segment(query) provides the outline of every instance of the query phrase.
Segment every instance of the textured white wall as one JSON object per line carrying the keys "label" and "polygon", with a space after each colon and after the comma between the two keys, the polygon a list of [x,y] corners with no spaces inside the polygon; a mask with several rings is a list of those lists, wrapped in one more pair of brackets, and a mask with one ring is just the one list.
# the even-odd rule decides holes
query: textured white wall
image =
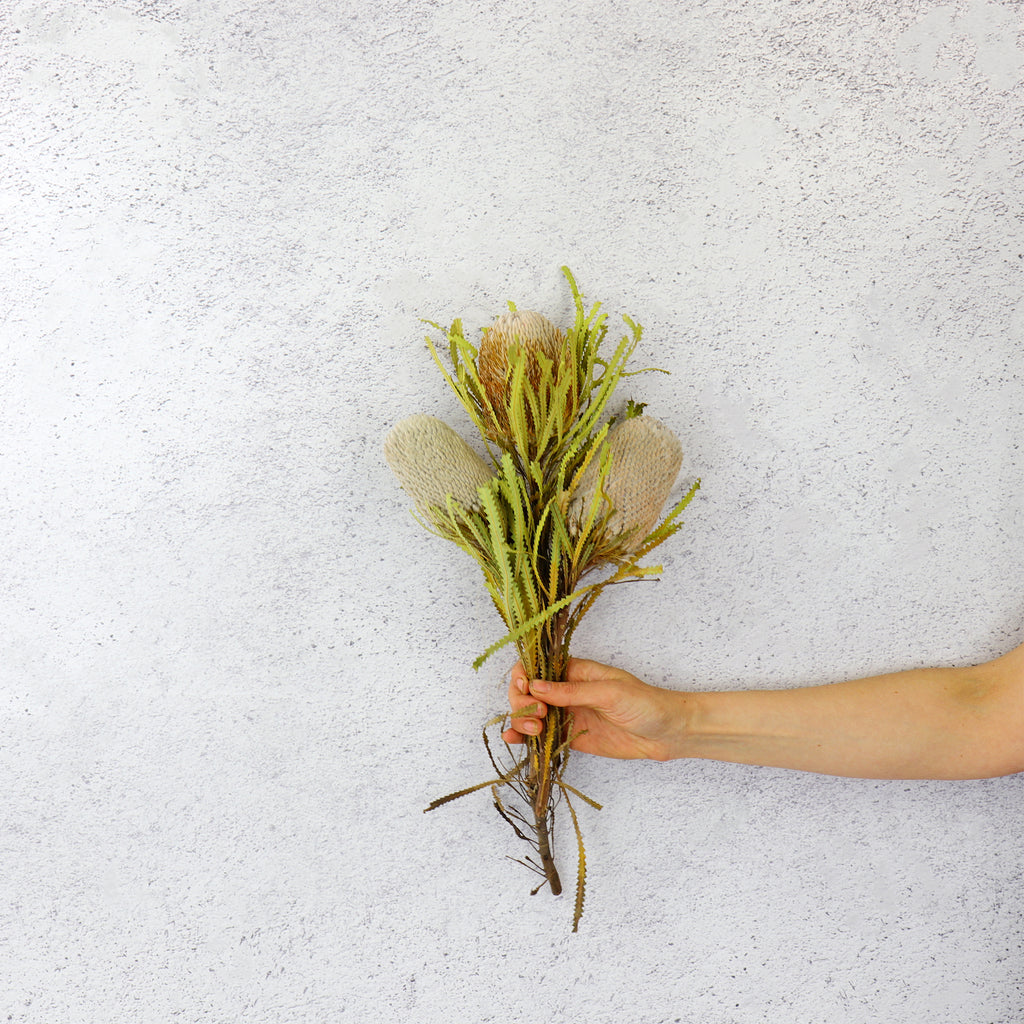
{"label": "textured white wall", "polygon": [[704,478],[684,531],[664,548],[664,581],[608,593],[580,632],[576,650],[680,688],[797,685],[925,664],[971,664],[1023,641],[1024,21],[1018,3],[826,0],[707,2],[361,0],[36,0],[0,4],[0,323],[5,364],[0,381],[0,687],[0,1017],[33,1024],[379,1021],[721,1024],[905,1021],[994,1024],[1023,1018],[1024,779],[945,784],[850,781],[723,765],[574,762],[574,782],[607,806],[583,815],[592,871],[581,933],[570,936],[571,901],[524,897],[531,879],[503,856],[521,853],[482,795],[423,817],[429,798],[485,777],[479,725],[503,704],[505,653],[475,676],[468,664],[501,631],[468,559],[418,529],[380,457],[383,433],[407,411],[432,411],[471,434],[425,351],[418,317],[482,325],[510,299],[555,317],[571,309],[558,266],[569,263],[589,297],[646,325],[639,361],[673,371],[637,379],[634,392],[685,439],[685,476]]}

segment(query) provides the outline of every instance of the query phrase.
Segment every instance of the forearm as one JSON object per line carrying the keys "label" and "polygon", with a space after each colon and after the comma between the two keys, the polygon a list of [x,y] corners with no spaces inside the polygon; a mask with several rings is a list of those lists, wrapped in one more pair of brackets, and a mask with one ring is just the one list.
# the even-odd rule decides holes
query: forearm
{"label": "forearm", "polygon": [[944,779],[991,777],[1024,770],[1024,715],[1021,708],[1020,659],[1009,656],[979,667],[914,670],[848,682],[797,689],[680,694],[682,728],[672,755],[796,769],[833,775],[869,778]]}

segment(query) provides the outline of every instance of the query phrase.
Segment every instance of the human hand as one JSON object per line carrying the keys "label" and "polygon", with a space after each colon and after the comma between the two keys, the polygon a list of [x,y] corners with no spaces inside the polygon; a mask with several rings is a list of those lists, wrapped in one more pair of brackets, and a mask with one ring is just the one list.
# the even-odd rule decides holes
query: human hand
{"label": "human hand", "polygon": [[510,744],[522,743],[528,735],[538,735],[549,705],[566,708],[573,716],[573,733],[579,734],[571,745],[572,749],[612,758],[666,760],[679,756],[679,746],[685,731],[687,709],[686,694],[650,686],[629,673],[592,661],[571,658],[567,666],[567,682],[528,681],[521,662],[514,667],[508,693],[513,716],[534,704],[537,709],[513,719],[514,724],[502,736]]}

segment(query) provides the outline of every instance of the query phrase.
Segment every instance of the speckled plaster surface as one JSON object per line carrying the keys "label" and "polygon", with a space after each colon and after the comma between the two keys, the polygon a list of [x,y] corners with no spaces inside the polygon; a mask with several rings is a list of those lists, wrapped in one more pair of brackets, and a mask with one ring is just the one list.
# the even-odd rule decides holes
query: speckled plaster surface
{"label": "speckled plaster surface", "polygon": [[842,780],[730,765],[574,762],[575,783],[606,805],[584,817],[591,867],[588,912],[574,937],[568,900],[533,897],[507,832],[481,797],[423,816],[429,798],[483,776],[480,723],[501,706],[507,658],[474,675],[468,663],[499,631],[469,561],[418,529],[380,457],[383,434],[404,413],[430,411],[471,434],[425,351],[418,317],[483,324],[509,300],[561,317],[571,306],[557,267],[569,262],[588,296],[646,325],[639,361],[673,371],[637,379],[635,393],[685,439],[684,478],[704,480],[683,532],[666,547],[664,580],[607,595],[579,633],[577,650],[675,687],[784,687],[919,665],[979,662],[1024,640],[1022,388],[1024,325],[1024,21],[1019,4],[728,0],[699,3],[239,0],[37,0],[0,4],[0,329],[5,366],[0,377],[0,693],[0,1019],[21,1024],[408,1021],[718,1024],[921,1021],[931,1024],[1011,1024],[1024,1018],[1024,780],[907,784]]}

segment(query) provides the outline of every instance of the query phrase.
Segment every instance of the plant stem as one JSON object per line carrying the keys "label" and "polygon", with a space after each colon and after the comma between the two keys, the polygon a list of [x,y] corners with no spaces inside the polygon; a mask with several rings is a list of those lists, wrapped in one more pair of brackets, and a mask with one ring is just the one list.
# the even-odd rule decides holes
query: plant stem
{"label": "plant stem", "polygon": [[[532,804],[538,853],[543,870],[553,895],[559,895],[563,890],[551,849],[553,818],[553,789],[558,776],[562,754],[556,754],[566,738],[566,717],[562,708],[549,707],[548,713],[543,720],[541,734],[528,738],[529,764],[525,782]],[[520,654],[531,678],[543,678],[564,681],[568,660],[564,640],[569,611],[561,611],[544,627],[540,637],[538,660],[529,659],[525,649],[520,647]]]}
{"label": "plant stem", "polygon": [[[562,887],[550,847],[552,816],[552,780],[557,767],[545,755],[546,749],[556,750],[561,743],[563,730],[562,709],[551,707],[544,722],[541,734],[531,741],[535,746],[535,754],[532,760],[532,777],[529,781],[533,796],[533,808],[538,846],[538,852],[544,872],[554,895],[560,894]],[[552,739],[547,738],[549,733],[553,733]]]}
{"label": "plant stem", "polygon": [[538,844],[538,851],[542,867],[547,878],[552,894],[558,896],[562,890],[562,885],[550,849],[548,810],[545,806],[544,811],[535,816]]}
{"label": "plant stem", "polygon": [[[552,756],[561,746],[565,738],[565,716],[562,708],[550,707],[548,713],[543,721],[541,733],[533,740],[534,756],[531,760],[532,767],[531,790],[533,794],[533,808],[540,861],[553,895],[559,895],[563,889],[551,850],[551,831],[553,823],[553,785],[559,769],[560,754]],[[566,660],[563,645],[566,616],[563,612],[554,619],[552,632],[548,634],[545,653],[547,666],[546,678],[565,680]]]}

